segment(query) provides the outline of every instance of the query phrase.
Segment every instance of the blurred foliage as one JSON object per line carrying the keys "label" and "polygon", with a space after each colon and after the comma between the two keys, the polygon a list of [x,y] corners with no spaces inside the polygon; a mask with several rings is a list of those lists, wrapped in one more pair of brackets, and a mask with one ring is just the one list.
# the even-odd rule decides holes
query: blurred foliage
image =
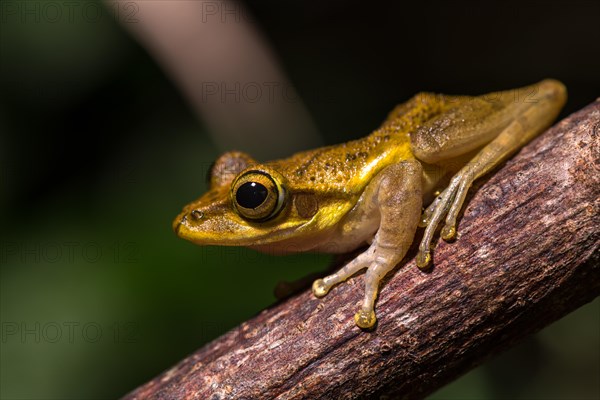
{"label": "blurred foliage", "polygon": [[[146,53],[116,23],[119,17],[104,7],[102,17],[84,16],[84,1],[70,19],[61,2],[63,17],[55,20],[42,12],[43,2],[8,2],[2,4],[0,47],[0,157],[2,176],[0,309],[2,326],[0,376],[1,399],[91,399],[119,397],[167,368],[191,352],[274,302],[272,291],[278,281],[296,279],[326,266],[329,257],[312,255],[270,257],[242,249],[200,248],[174,237],[169,224],[184,203],[203,192],[206,169],[219,152],[175,88]],[[316,117],[329,143],[363,135],[397,102],[422,89],[469,93],[488,84],[475,77],[480,66],[445,57],[452,49],[441,50],[425,36],[422,46],[432,54],[417,53],[426,63],[402,54],[376,59],[370,52],[404,45],[392,37],[390,24],[368,21],[385,12],[380,7],[367,16],[355,9],[363,3],[312,8],[295,3],[286,11],[272,1],[254,4],[252,10]],[[520,398],[591,399],[600,397],[600,302],[596,300],[433,395],[434,399],[475,399]],[[597,55],[586,58],[584,66],[574,57],[531,77],[541,64],[531,66],[525,48],[535,49],[540,40],[534,33],[550,25],[544,18],[527,19],[541,10],[525,5],[512,9],[517,27],[521,17],[528,24],[529,42],[516,44],[523,59],[525,78],[504,67],[487,74],[495,77],[492,86],[508,83],[508,88],[551,75],[567,82],[572,91],[570,111],[579,108],[598,94],[598,81],[589,81],[592,69],[597,79]],[[540,13],[585,20],[574,27],[576,36],[597,8],[582,2],[559,11],[545,5]],[[446,77],[416,70],[429,67],[438,54],[451,73]],[[491,17],[493,13],[471,3],[472,18]],[[552,43],[559,55],[569,43],[568,39]],[[478,39],[468,38],[459,47],[476,48]],[[435,17],[432,26],[443,20],[442,11],[431,10]],[[30,7],[13,13],[11,6]],[[447,30],[451,24],[430,29]],[[499,47],[499,57],[509,51]],[[402,34],[414,31],[410,24]]]}

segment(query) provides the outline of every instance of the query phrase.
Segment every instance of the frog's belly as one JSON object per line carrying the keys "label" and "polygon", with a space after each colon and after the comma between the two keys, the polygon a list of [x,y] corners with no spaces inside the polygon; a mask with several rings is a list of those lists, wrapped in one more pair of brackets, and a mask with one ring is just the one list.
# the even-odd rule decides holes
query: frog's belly
{"label": "frog's belly", "polygon": [[321,231],[311,235],[306,235],[302,237],[294,237],[266,244],[247,246],[252,249],[269,254],[283,255],[304,252],[314,252],[332,254],[341,254],[349,252],[369,242],[378,228],[379,224],[379,217],[375,215],[372,220],[365,223],[353,230],[344,229],[339,226],[335,226],[325,231]]}

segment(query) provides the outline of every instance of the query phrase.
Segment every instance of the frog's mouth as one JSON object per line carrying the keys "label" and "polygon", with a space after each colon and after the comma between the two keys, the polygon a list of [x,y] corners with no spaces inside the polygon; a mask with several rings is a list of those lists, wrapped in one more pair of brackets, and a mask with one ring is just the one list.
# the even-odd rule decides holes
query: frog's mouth
{"label": "frog's mouth", "polygon": [[289,242],[291,238],[301,237],[304,226],[311,221],[299,221],[276,224],[250,224],[234,213],[210,213],[210,209],[205,211],[193,210],[182,212],[173,222],[173,231],[181,238],[192,242],[198,245],[208,245],[258,247],[280,242]]}

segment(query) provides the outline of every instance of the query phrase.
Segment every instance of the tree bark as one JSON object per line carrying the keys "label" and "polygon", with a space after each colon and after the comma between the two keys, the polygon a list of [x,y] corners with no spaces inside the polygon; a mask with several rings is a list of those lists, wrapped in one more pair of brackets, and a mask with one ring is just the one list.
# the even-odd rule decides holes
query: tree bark
{"label": "tree bark", "polygon": [[127,395],[125,399],[301,399],[422,398],[527,335],[531,334],[600,295],[599,239],[600,223],[600,104],[599,100],[565,119],[536,139],[486,181],[471,190],[473,194],[459,223],[459,236],[454,243],[438,242],[434,255],[434,268],[429,272],[419,271],[413,260],[399,267],[383,285],[377,305],[378,324],[373,331],[362,331],[354,325],[353,316],[363,297],[363,273],[338,286],[322,299],[317,299],[308,290],[271,307],[205,346],[169,370]]}

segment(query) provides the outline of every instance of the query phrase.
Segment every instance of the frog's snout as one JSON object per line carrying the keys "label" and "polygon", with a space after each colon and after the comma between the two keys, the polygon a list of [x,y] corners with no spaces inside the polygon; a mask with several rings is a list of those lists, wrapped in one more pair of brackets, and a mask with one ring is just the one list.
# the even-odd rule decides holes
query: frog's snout
{"label": "frog's snout", "polygon": [[204,216],[204,212],[196,209],[189,212],[187,211],[182,212],[174,221],[172,226],[175,233],[176,233],[178,236],[183,225],[185,228],[191,224],[197,224],[203,222]]}

